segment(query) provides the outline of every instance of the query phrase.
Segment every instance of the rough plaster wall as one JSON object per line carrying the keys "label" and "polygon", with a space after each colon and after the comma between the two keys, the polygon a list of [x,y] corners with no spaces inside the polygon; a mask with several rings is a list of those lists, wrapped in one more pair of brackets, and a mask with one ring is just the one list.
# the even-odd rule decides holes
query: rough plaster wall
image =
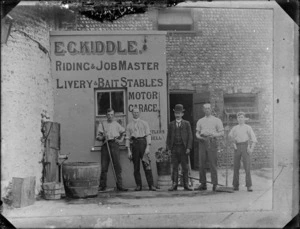
{"label": "rough plaster wall", "polygon": [[18,6],[9,13],[14,19],[11,35],[6,44],[1,44],[1,92],[2,98],[1,105],[2,117],[1,128],[2,138],[1,161],[1,180],[2,196],[5,196],[6,187],[13,177],[19,177],[36,176],[36,193],[40,190],[40,181],[42,174],[42,164],[38,162],[41,161],[43,153],[43,146],[41,142],[41,112],[53,119],[53,93],[52,80],[50,70],[50,60],[48,54],[46,54],[39,48],[39,44],[32,39],[37,41],[49,51],[49,28],[45,22],[41,20],[40,16],[35,13],[34,8]]}

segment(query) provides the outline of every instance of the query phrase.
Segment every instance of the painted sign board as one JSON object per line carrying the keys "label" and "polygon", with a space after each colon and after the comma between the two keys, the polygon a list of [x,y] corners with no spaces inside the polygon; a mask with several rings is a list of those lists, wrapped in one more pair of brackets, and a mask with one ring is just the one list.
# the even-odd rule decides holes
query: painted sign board
{"label": "painted sign board", "polygon": [[[156,178],[155,153],[159,147],[165,147],[165,142],[167,131],[167,90],[166,67],[166,33],[155,31],[117,31],[113,32],[65,31],[54,31],[50,33],[51,51],[51,68],[55,93],[54,108],[55,114],[54,121],[61,123],[61,153],[66,154],[70,153],[69,161],[100,161],[99,143],[95,139],[97,125],[106,118],[105,113],[107,108],[112,107],[115,111],[116,120],[124,127],[132,120],[131,110],[135,107],[139,107],[141,111],[141,118],[149,123],[152,135],[151,156],[154,177]],[[127,152],[124,147],[121,153],[123,184],[128,187],[135,185],[133,177],[133,164],[127,159]],[[108,185],[114,185],[113,179],[110,173]]]}

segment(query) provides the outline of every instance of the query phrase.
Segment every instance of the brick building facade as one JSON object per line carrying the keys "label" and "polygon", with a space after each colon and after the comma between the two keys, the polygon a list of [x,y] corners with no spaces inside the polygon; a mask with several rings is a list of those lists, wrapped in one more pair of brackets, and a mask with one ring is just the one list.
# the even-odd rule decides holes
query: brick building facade
{"label": "brick building facade", "polygon": [[[172,110],[175,103],[182,102],[187,110],[184,118],[189,120],[195,130],[196,122],[201,115],[201,105],[205,102],[212,102],[215,114],[223,120],[225,127],[227,123],[231,127],[236,123],[227,121],[233,104],[237,103],[237,109],[241,106],[240,102],[250,104],[250,108],[254,108],[254,114],[249,121],[258,137],[258,142],[252,160],[253,168],[271,167],[273,163],[273,67],[273,10],[261,8],[221,8],[199,7],[190,9],[189,14],[192,22],[190,31],[169,31],[166,38],[166,49],[169,98],[169,120],[172,120]],[[50,67],[49,48],[49,30],[102,31],[145,31],[158,30],[160,14],[159,9],[151,8],[144,14],[126,15],[112,23],[106,21],[102,23],[78,14],[74,19],[66,18],[58,23],[53,23],[46,20],[36,6],[31,8],[19,6],[13,9],[10,14],[15,19],[7,44],[1,44],[2,70],[2,102],[3,106],[2,115],[2,189],[7,186],[12,177],[36,175],[38,191],[42,169],[41,161],[43,154],[43,146],[40,142],[41,112],[52,119],[54,115],[53,87]],[[218,166],[224,166],[227,161],[225,142],[220,139],[220,151],[218,155]],[[192,160],[192,167],[197,168],[197,142],[195,142]],[[232,149],[229,149],[229,161],[232,166]]]}
{"label": "brick building facade", "polygon": [[[224,126],[229,125],[230,128],[236,124],[234,116],[229,114],[232,103],[237,103],[230,113],[235,114],[246,103],[250,106],[245,109],[254,109],[254,115],[249,111],[249,123],[253,128],[259,139],[252,160],[253,168],[271,167],[273,154],[272,144],[273,128],[272,110],[273,104],[273,57],[273,47],[272,43],[273,35],[273,10],[263,9],[197,8],[190,8],[190,14],[193,22],[191,31],[169,31],[167,35],[167,73],[169,81],[170,103],[169,111],[171,117],[173,103],[180,102],[188,108],[185,116],[192,124],[195,130],[196,121],[203,116],[200,106],[205,102],[211,102],[216,115],[222,119]],[[64,29],[81,31],[146,30],[158,30],[158,19],[161,12],[157,9],[149,9],[145,14],[127,15],[113,22],[99,22],[83,16],[78,16],[75,24],[67,24]],[[225,154],[225,146],[224,141],[220,139],[220,152],[218,156],[219,167],[228,164],[232,165],[232,148],[228,149],[228,155]],[[193,167],[197,168],[197,154],[193,152],[192,159]],[[183,97],[190,98],[187,102]],[[195,142],[194,152],[197,147]]]}

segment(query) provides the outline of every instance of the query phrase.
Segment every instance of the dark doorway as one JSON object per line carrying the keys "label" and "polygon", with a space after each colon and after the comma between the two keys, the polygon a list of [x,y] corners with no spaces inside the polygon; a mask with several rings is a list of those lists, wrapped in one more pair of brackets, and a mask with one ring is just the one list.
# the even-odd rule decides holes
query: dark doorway
{"label": "dark doorway", "polygon": [[[170,121],[173,121],[175,118],[173,110],[176,104],[181,104],[185,107],[185,112],[183,118],[184,119],[190,122],[192,130],[193,136],[193,147],[190,155],[191,165],[192,169],[197,170],[199,169],[199,161],[198,148],[199,142],[196,138],[195,136],[196,130],[196,124],[198,120],[204,116],[203,108],[203,104],[209,102],[210,94],[208,91],[201,91],[203,92],[193,93],[184,92],[180,93],[180,92],[175,93],[170,93],[169,98],[169,102],[170,108],[169,106]],[[207,169],[209,168],[209,164],[207,162]]]}
{"label": "dark doorway", "polygon": [[[183,118],[184,119],[190,122],[192,129],[193,135],[193,139],[195,136],[194,127],[195,125],[193,117],[193,93],[170,93],[169,102],[170,108],[169,106],[170,122],[174,120],[175,119],[174,112],[173,110],[176,104],[181,104],[183,105],[185,110]],[[190,154],[191,166],[193,170],[194,168],[194,157],[195,157],[194,153],[194,149],[193,148]]]}

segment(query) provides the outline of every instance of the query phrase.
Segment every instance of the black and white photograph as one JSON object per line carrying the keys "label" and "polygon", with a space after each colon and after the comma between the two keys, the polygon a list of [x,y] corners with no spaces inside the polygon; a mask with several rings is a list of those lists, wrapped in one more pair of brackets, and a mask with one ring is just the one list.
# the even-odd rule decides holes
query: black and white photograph
{"label": "black and white photograph", "polygon": [[298,149],[299,139],[299,2],[295,0],[226,1],[166,0],[81,0],[39,1],[1,0],[1,215],[3,228],[259,228],[291,228],[285,225],[299,226],[299,161]]}

